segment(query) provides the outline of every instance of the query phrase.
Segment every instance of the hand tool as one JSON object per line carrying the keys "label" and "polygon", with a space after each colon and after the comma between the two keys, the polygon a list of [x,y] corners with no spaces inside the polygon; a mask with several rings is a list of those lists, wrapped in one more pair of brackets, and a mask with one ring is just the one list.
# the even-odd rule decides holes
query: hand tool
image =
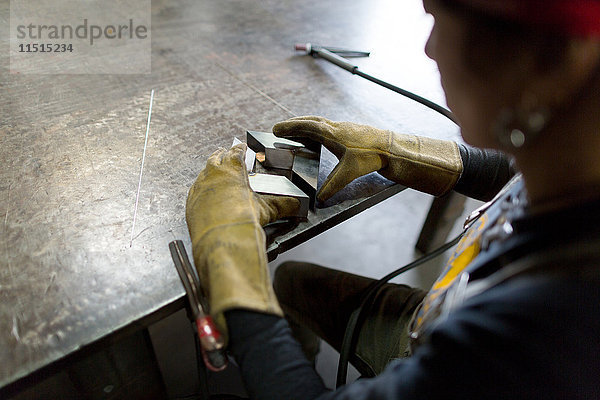
{"label": "hand tool", "polygon": [[336,47],[328,46],[324,46],[314,45],[310,43],[306,43],[304,44],[295,44],[295,50],[300,51],[306,51],[307,53],[313,55],[312,51],[326,50],[329,52],[345,57],[366,57],[370,56],[370,52],[362,51],[352,50]]}
{"label": "hand tool", "polygon": [[457,124],[458,122],[453,114],[447,109],[431,101],[413,93],[360,71],[358,66],[353,64],[343,57],[369,56],[368,52],[357,51],[328,47],[308,43],[304,44],[295,44],[295,51],[302,51],[309,55],[322,58],[352,73],[400,94],[428,107],[441,114]]}
{"label": "hand tool", "polygon": [[189,302],[190,309],[194,318],[201,347],[201,351],[204,362],[207,368],[212,371],[220,371],[226,368],[228,360],[225,350],[225,344],[221,335],[214,323],[211,316],[206,312],[207,308],[197,274],[190,262],[182,240],[176,240],[169,243],[169,247],[173,261],[186,292]]}

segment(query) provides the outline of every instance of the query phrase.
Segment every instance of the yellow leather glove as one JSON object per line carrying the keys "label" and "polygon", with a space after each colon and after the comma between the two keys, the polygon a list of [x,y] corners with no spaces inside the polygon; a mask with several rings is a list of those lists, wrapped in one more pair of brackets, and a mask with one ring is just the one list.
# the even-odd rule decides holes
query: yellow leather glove
{"label": "yellow leather glove", "polygon": [[209,157],[205,169],[201,171],[196,181],[189,191],[186,207],[186,218],[192,243],[193,256],[200,281],[206,293],[210,307],[210,312],[222,334],[227,338],[224,312],[230,309],[241,308],[279,315],[283,315],[275,296],[267,267],[265,236],[262,225],[294,214],[299,206],[299,201],[295,198],[276,196],[266,196],[255,194],[250,188],[244,160],[246,144],[239,144],[228,150],[220,149]]}
{"label": "yellow leather glove", "polygon": [[334,122],[322,117],[309,116],[293,118],[276,124],[273,128],[273,133],[277,136],[289,138],[307,138],[325,145],[340,161],[323,184],[317,195],[318,200],[325,201],[355,179],[377,170],[382,176],[401,184],[437,196],[445,194],[453,188],[461,175],[463,168],[462,161],[457,144],[453,142],[397,133],[348,122]]}

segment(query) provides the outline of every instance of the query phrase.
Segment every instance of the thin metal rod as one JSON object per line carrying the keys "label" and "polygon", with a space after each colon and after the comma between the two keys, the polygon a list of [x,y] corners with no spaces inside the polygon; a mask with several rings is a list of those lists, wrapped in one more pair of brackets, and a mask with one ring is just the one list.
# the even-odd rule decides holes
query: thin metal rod
{"label": "thin metal rod", "polygon": [[140,171],[134,211],[132,226],[130,244],[131,248],[134,237],[135,226],[140,193],[142,180],[143,171],[145,159],[148,140],[149,134],[149,128],[151,119],[152,107],[153,103],[154,89],[152,89],[151,94],[147,122],[143,152]]}

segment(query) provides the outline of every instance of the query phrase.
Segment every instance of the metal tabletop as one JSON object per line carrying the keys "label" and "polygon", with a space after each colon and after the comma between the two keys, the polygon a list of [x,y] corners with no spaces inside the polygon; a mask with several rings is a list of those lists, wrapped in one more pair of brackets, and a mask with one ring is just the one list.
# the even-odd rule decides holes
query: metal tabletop
{"label": "metal tabletop", "polygon": [[[269,131],[274,123],[296,115],[322,115],[334,120],[349,120],[393,130],[454,139],[457,130],[446,118],[324,62],[293,53],[293,43],[305,41],[373,51],[371,58],[355,60],[362,69],[439,102],[444,102],[435,65],[422,52],[431,23],[418,0],[395,2],[384,0],[307,0],[303,1],[255,0],[153,0],[152,5],[152,73],[144,75],[32,75],[10,74],[8,54],[8,22],[0,25],[0,388],[112,335],[146,325],[183,306],[183,290],[169,254],[168,242],[182,238],[191,250],[185,219],[186,194],[210,154],[220,146],[229,147],[234,137],[243,138],[247,129]],[[375,175],[358,182],[335,202],[311,215],[308,222],[275,239],[268,250],[273,257],[402,189]],[[135,228],[130,242],[150,93],[156,90]],[[9,21],[9,3],[0,3],[0,21]],[[119,54],[126,63],[128,54]]]}

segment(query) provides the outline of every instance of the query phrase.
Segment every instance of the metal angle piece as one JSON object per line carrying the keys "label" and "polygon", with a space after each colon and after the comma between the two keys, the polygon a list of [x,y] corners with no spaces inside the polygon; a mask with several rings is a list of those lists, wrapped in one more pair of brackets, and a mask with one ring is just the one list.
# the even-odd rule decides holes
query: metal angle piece
{"label": "metal angle piece", "polygon": [[[256,159],[256,154],[252,149],[248,147],[246,151],[245,158],[245,163],[247,170],[248,173],[254,172],[255,161]],[[237,138],[234,137],[234,139],[231,147],[235,146],[235,145],[243,143],[242,141]]]}
{"label": "metal angle piece", "polygon": [[248,176],[251,189],[257,193],[280,196],[288,196],[296,198],[300,201],[300,207],[298,211],[294,216],[307,219],[310,202],[310,197],[284,176],[264,174],[254,174]]}
{"label": "metal angle piece", "polygon": [[318,184],[320,157],[320,147],[319,151],[315,152],[305,149],[298,151],[294,160],[292,171],[292,182],[296,185],[308,195],[310,200],[310,208],[314,211],[316,200],[316,196]]}
{"label": "metal angle piece", "polygon": [[286,139],[276,137],[273,133],[254,131],[247,131],[247,144],[252,150],[258,153],[263,152],[265,156],[264,166],[274,168],[291,170],[293,166],[296,151],[305,147],[301,143]]}

